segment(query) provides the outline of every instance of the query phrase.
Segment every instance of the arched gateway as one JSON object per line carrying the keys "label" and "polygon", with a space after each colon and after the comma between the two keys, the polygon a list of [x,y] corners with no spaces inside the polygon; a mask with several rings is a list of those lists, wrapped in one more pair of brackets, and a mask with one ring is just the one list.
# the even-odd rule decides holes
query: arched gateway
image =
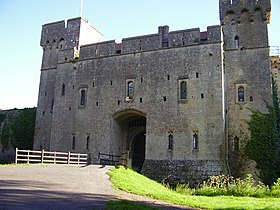
{"label": "arched gateway", "polygon": [[121,154],[122,163],[129,167],[131,167],[137,171],[141,171],[141,169],[145,159],[146,141],[146,114],[138,110],[130,108],[117,112],[113,115],[113,148],[118,149],[118,153]]}

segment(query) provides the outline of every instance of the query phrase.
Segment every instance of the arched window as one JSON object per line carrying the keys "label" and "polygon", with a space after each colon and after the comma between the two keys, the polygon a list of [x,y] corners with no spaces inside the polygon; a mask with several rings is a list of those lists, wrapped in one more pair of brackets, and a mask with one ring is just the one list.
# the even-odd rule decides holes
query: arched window
{"label": "arched window", "polygon": [[245,97],[245,93],[244,88],[243,86],[239,86],[238,89],[238,102],[244,102]]}
{"label": "arched window", "polygon": [[65,84],[62,84],[62,90],[61,95],[64,96],[65,94]]}
{"label": "arched window", "polygon": [[187,85],[186,81],[181,81],[180,84],[180,99],[187,99]]}
{"label": "arched window", "polygon": [[127,97],[130,99],[132,99],[134,94],[134,85],[133,81],[129,81],[127,84]]}
{"label": "arched window", "polygon": [[198,137],[197,133],[194,133],[193,138],[193,149],[198,149]]}
{"label": "arched window", "polygon": [[239,37],[236,35],[234,39],[235,41],[235,48],[239,48]]}
{"label": "arched window", "polygon": [[83,106],[85,105],[86,95],[86,91],[85,90],[81,90],[80,101],[80,105]]}
{"label": "arched window", "polygon": [[173,150],[173,135],[170,133],[168,136],[168,148],[169,150]]}

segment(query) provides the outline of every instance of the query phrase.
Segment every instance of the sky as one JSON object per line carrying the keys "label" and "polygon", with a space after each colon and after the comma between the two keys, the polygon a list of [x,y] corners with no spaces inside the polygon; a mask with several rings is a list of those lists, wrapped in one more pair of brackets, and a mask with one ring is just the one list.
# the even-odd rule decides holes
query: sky
{"label": "sky", "polygon": [[[41,29],[43,24],[74,18],[80,16],[80,7],[81,1],[83,2],[82,17],[87,20],[104,35],[104,41],[109,40],[116,40],[116,42],[121,42],[122,38],[157,33],[158,26],[169,25],[169,30],[172,31],[199,27],[201,31],[206,30],[207,26],[215,25],[219,25],[219,11],[218,0],[139,0],[48,0],[0,0],[0,26],[1,30],[0,37],[1,42],[0,55],[0,109],[4,110],[16,108],[36,107],[37,105],[40,77],[40,71],[43,51],[40,45]],[[272,4],[271,22],[269,26],[269,42],[270,46],[280,46],[280,0],[271,0]]]}

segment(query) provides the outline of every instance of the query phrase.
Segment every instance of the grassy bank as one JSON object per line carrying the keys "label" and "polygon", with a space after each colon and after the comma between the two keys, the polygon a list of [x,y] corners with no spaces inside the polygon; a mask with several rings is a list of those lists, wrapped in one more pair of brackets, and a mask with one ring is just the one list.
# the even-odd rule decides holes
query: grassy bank
{"label": "grassy bank", "polygon": [[145,195],[157,199],[181,205],[205,209],[271,209],[280,209],[280,199],[278,198],[265,197],[265,198],[244,197],[226,196],[215,196],[211,197],[207,196],[198,196],[179,193],[164,186],[137,173],[130,169],[125,169],[123,166],[118,168],[114,169],[109,172],[110,178],[114,185],[118,188],[125,191],[136,194]]}

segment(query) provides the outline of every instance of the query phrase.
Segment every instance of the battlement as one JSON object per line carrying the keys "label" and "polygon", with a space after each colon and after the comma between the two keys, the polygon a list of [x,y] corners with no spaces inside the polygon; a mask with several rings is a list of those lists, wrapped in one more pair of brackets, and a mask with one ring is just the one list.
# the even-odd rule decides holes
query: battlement
{"label": "battlement", "polygon": [[45,49],[51,48],[66,49],[70,49],[75,47],[78,48],[82,45],[97,42],[103,40],[103,35],[97,30],[88,23],[88,21],[83,19],[79,17],[80,18],[76,18],[63,21],[60,21],[43,25],[42,28],[41,40],[40,45]]}
{"label": "battlement", "polygon": [[267,21],[268,24],[270,20],[271,5],[271,1],[269,0],[220,0],[220,15],[221,25],[223,25],[225,21],[226,16],[229,15],[235,15],[236,21],[237,23],[241,23],[242,16],[246,16],[246,20],[250,22],[252,22],[258,18],[256,14],[260,12],[261,14],[261,18],[263,21]]}
{"label": "battlement", "polygon": [[161,26],[158,28],[158,32],[159,33],[126,38],[123,38],[121,43],[117,43],[113,40],[102,42],[81,46],[80,51],[80,59],[88,59],[103,56],[109,56],[113,55],[131,53],[162,49],[164,48],[175,47],[189,46],[210,43],[221,42],[221,35],[220,26],[209,26],[206,31],[201,32],[199,28],[189,29],[174,31],[169,32],[169,26]]}

